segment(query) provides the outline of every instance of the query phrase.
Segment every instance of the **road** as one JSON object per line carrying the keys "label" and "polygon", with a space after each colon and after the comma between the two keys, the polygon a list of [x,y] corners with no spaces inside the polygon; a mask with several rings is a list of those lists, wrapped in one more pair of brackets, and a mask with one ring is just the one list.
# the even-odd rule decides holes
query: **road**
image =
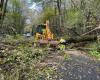
{"label": "road", "polygon": [[59,74],[57,78],[55,79],[51,79],[54,80],[100,80],[100,61],[97,60],[92,58],[93,57],[89,57],[85,52],[77,50],[66,50],[65,53],[70,56],[69,59],[65,59],[63,58],[65,57],[60,54],[56,52],[52,53],[49,54],[43,62],[41,62],[41,65],[44,66],[44,65],[48,67],[53,67],[57,68],[57,73]]}
{"label": "road", "polygon": [[68,60],[63,61],[62,66],[60,66],[58,70],[59,70],[59,71],[62,75],[62,76],[61,80],[100,80],[100,61],[92,59],[91,57],[87,56],[85,52],[73,50],[71,51],[66,51],[66,53],[70,55],[70,59]]}

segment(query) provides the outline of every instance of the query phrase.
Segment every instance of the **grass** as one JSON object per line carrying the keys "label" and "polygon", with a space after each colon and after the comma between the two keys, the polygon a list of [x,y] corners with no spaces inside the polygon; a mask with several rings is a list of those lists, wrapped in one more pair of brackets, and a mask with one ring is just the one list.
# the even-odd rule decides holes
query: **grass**
{"label": "grass", "polygon": [[92,50],[88,52],[91,54],[89,55],[91,55],[99,59],[100,59],[100,52],[99,52],[96,50]]}
{"label": "grass", "polygon": [[100,59],[100,42],[96,42],[89,44],[89,46],[88,47],[92,49],[89,51],[88,52],[91,56],[96,57],[98,59]]}

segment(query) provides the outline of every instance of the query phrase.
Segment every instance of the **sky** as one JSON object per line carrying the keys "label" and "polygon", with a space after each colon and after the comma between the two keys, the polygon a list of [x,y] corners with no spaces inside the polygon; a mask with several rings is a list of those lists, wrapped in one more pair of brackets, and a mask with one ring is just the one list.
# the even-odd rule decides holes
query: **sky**
{"label": "sky", "polygon": [[26,23],[29,24],[31,23],[32,19],[32,17],[31,17],[28,15],[30,11],[33,12],[33,16],[36,16],[34,18],[37,17],[39,11],[40,12],[42,9],[41,8],[41,4],[40,6],[38,2],[38,4],[34,2],[33,2],[30,0],[22,0],[20,1],[24,2],[25,7],[24,8],[23,13],[26,17],[27,15]]}

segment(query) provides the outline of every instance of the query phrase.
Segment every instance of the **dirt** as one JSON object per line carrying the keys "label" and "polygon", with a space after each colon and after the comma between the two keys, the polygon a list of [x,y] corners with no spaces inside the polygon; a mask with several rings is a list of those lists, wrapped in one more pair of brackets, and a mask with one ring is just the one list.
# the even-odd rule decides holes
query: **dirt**
{"label": "dirt", "polygon": [[52,52],[52,51],[48,54],[50,55],[48,55],[42,60],[40,60],[42,61],[35,66],[37,67],[56,67],[57,68],[60,63],[64,60],[63,55],[62,55],[58,52]]}

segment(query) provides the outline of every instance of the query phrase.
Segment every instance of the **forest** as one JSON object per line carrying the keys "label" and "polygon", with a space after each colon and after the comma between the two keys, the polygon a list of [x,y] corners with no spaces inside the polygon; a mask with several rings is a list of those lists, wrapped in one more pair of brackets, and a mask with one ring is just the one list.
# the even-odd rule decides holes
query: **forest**
{"label": "forest", "polygon": [[100,80],[100,0],[0,0],[0,80]]}

